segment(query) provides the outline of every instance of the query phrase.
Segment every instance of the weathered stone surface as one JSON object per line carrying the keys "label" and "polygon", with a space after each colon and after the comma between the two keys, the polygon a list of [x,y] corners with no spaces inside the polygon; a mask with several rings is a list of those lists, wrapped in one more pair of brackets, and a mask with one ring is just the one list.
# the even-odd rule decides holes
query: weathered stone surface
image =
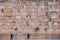
{"label": "weathered stone surface", "polygon": [[[0,39],[3,40],[33,40],[48,39],[60,39],[60,2],[59,4],[60,1],[58,0],[59,1],[53,0],[0,0]],[[10,33],[11,34],[13,35],[12,39],[9,37],[11,37]],[[29,37],[26,36],[29,34]]]}

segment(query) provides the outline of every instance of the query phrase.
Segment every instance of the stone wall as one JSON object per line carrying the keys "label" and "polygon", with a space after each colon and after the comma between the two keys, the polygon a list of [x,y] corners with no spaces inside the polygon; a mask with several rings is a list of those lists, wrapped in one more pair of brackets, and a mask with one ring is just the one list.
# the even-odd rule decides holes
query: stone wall
{"label": "stone wall", "polygon": [[48,39],[59,39],[60,37],[60,2],[59,4],[60,1],[58,0],[0,0],[0,39],[3,40],[39,40],[42,39],[40,40],[45,39],[47,40]]}

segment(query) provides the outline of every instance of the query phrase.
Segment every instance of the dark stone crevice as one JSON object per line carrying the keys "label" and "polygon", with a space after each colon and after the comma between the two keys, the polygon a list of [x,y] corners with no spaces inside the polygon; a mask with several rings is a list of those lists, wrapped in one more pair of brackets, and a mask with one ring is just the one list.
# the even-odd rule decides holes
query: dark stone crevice
{"label": "dark stone crevice", "polygon": [[39,31],[39,28],[37,27],[36,26],[35,31]]}

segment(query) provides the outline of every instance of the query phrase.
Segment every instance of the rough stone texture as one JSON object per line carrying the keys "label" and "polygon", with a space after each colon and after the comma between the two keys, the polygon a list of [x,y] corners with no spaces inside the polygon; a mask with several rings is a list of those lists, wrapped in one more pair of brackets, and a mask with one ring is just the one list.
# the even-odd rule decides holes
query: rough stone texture
{"label": "rough stone texture", "polygon": [[[0,0],[0,39],[3,40],[44,40],[50,39],[53,40],[51,39],[56,40],[58,39],[59,40],[60,38],[60,1],[59,0],[55,1],[57,0]],[[12,39],[11,37],[12,35]]]}

